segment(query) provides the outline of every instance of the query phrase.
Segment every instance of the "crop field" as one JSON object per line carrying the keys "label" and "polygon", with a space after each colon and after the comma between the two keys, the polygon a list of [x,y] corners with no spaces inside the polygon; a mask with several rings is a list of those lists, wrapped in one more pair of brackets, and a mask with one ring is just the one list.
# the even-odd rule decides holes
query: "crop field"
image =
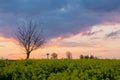
{"label": "crop field", "polygon": [[77,59],[73,60],[71,59],[42,59],[40,60],[22,60],[12,61],[4,60],[0,60],[0,80],[120,80],[120,60],[110,60],[104,59],[106,60],[96,59]]}

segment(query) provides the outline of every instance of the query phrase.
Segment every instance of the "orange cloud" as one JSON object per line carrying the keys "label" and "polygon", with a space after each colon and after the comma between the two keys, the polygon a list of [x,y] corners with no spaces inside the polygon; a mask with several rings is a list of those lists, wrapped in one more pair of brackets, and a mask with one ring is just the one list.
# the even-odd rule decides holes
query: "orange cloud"
{"label": "orange cloud", "polygon": [[7,42],[11,42],[18,43],[18,42],[15,38],[11,37],[8,38],[1,35],[0,36],[0,41]]}

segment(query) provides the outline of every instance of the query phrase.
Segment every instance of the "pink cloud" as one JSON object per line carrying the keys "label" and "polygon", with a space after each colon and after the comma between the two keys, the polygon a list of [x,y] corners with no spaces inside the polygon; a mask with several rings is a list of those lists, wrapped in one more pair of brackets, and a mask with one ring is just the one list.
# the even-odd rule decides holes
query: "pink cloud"
{"label": "pink cloud", "polygon": [[80,33],[82,34],[80,35],[85,36],[91,36],[97,34],[95,33],[103,32],[103,30],[100,30],[92,32],[91,30],[88,30]]}

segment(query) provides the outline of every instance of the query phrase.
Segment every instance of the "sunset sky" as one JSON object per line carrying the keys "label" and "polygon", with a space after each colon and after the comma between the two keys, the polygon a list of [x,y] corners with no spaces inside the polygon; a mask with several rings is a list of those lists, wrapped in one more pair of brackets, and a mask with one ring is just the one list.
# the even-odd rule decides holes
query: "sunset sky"
{"label": "sunset sky", "polygon": [[24,54],[24,50],[20,47],[18,41],[13,37],[15,37],[14,33],[19,26],[22,21],[26,21],[30,19],[34,19],[36,22],[40,23],[40,29],[43,28],[43,36],[44,36],[46,40],[46,44],[40,49],[31,53],[30,57],[33,58],[46,58],[46,53],[50,53],[50,54],[54,52],[57,53],[59,58],[65,58],[66,56],[66,52],[69,51],[72,53],[73,58],[79,58],[79,55],[83,54],[84,55],[93,55],[100,58],[116,58],[114,59],[120,58],[120,0],[0,0],[0,58],[13,59],[23,59],[27,56]]}

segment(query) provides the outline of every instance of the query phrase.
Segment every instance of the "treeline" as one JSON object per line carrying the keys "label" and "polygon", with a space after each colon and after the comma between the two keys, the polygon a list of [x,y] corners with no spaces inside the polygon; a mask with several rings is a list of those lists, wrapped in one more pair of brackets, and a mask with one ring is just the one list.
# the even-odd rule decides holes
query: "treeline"
{"label": "treeline", "polygon": [[[97,59],[99,58],[93,55],[82,55],[82,54],[78,57],[81,59]],[[50,54],[48,53],[46,54],[46,58],[48,59],[52,58],[50,59],[57,59],[58,58],[58,54],[54,52],[55,53]],[[66,51],[66,58],[68,59],[72,59],[73,58],[72,53],[68,51],[67,53]]]}
{"label": "treeline", "polygon": [[98,58],[92,55],[88,56],[90,55],[80,55],[80,59],[98,59]]}

